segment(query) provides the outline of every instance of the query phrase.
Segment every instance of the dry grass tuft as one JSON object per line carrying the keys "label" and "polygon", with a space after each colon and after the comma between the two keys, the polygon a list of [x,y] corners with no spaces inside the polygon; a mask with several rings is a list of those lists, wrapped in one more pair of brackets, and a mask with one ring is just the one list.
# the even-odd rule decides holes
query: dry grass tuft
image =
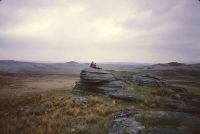
{"label": "dry grass tuft", "polygon": [[116,107],[111,107],[107,105],[103,104],[98,105],[100,106],[95,107],[94,111],[98,114],[101,115],[103,115],[104,116],[114,112],[118,110],[117,109]]}
{"label": "dry grass tuft", "polygon": [[98,103],[102,103],[102,100],[97,96],[90,96],[88,97],[90,105],[94,105]]}
{"label": "dry grass tuft", "polygon": [[95,107],[95,112],[96,112],[101,115],[103,115],[108,111],[108,107],[107,107],[103,104],[98,105],[100,106]]}
{"label": "dry grass tuft", "polygon": [[153,101],[145,99],[144,101],[145,102],[141,104],[140,107],[144,109],[149,108],[154,108],[159,107],[159,103],[157,101]]}
{"label": "dry grass tuft", "polygon": [[171,89],[165,88],[161,88],[156,91],[152,92],[153,95],[162,96],[170,96],[174,93]]}
{"label": "dry grass tuft", "polygon": [[44,109],[34,108],[29,108],[31,109],[27,109],[24,113],[23,111],[23,115],[27,115],[25,116],[32,115],[41,115],[45,113],[45,110]]}
{"label": "dry grass tuft", "polygon": [[52,117],[53,119],[57,119],[62,117],[62,111],[60,109],[56,110],[54,113],[53,111]]}
{"label": "dry grass tuft", "polygon": [[95,113],[91,113],[87,115],[84,117],[86,123],[92,123],[96,122],[97,118],[97,115]]}
{"label": "dry grass tuft", "polygon": [[81,113],[81,109],[78,107],[66,107],[68,108],[64,108],[64,114],[73,115],[73,116],[77,116]]}
{"label": "dry grass tuft", "polygon": [[[30,105],[21,106],[25,108],[25,111],[23,111],[18,115],[12,114],[8,116],[2,117],[0,121],[0,127],[3,126],[3,128],[0,128],[0,133],[7,134],[13,134],[17,133],[26,134],[26,133],[33,134],[38,134],[47,133],[52,134],[57,133],[79,133],[84,134],[94,132],[104,132],[105,123],[109,122],[109,116],[114,112],[115,112],[121,108],[119,105],[118,101],[106,98],[102,96],[93,96],[95,95],[84,96],[89,99],[89,103],[85,105],[75,105],[73,101],[72,101],[74,97],[78,97],[76,95],[72,96],[48,96],[46,98],[38,96],[33,95],[33,97],[23,97],[23,102],[27,102],[22,104],[26,104],[30,103]],[[75,131],[71,132],[73,128],[76,128]],[[77,129],[75,126],[79,126]],[[33,101],[31,104],[31,100]],[[33,104],[34,101],[34,106]]]}
{"label": "dry grass tuft", "polygon": [[116,100],[112,100],[111,107],[112,105],[112,107],[117,105],[117,104]]}
{"label": "dry grass tuft", "polygon": [[0,100],[0,111],[2,111],[14,109],[20,106],[31,105],[29,104],[38,103],[40,101],[41,97],[42,96],[38,93],[31,93],[33,94],[29,94],[17,96],[11,96],[7,99],[4,99]]}

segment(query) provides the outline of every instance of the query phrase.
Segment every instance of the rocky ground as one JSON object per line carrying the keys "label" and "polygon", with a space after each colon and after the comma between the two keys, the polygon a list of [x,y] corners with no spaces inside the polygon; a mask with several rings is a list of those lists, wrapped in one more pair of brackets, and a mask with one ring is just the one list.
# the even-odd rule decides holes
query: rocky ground
{"label": "rocky ground", "polygon": [[[19,75],[15,76],[9,75],[2,75],[1,88],[2,94],[6,95],[6,89],[10,89],[6,97],[1,96],[0,129],[0,133],[7,134],[13,134],[18,133],[22,134],[29,133],[39,134],[48,133],[53,134],[57,133],[78,134],[151,134],[149,133],[158,134],[198,134],[200,131],[199,127],[200,123],[200,96],[191,92],[188,88],[179,86],[175,84],[167,79],[161,75],[157,75],[158,73],[146,71],[111,71],[91,69],[86,69],[81,72],[79,81],[76,77],[62,76],[35,76]],[[42,86],[43,91],[39,86],[41,81],[46,80],[42,78],[49,78]],[[27,92],[30,88],[32,92],[20,94],[19,93],[22,88]],[[17,90],[17,97],[12,97],[16,94],[10,94],[11,89],[15,91]],[[57,86],[49,85],[46,83],[56,82]],[[65,80],[72,85],[62,85]],[[73,89],[71,88],[74,84],[76,80],[78,80]],[[194,82],[198,82],[197,78]]]}
{"label": "rocky ground", "polygon": [[[128,73],[128,75],[123,72],[118,72],[93,69],[87,69],[83,70],[80,76],[80,81],[76,84],[75,89],[82,91],[87,91],[105,94],[112,98],[131,102],[132,104],[138,103],[143,106],[143,110],[137,109],[129,110],[131,109],[126,109],[113,117],[118,117],[113,119],[112,125],[108,132],[110,134],[118,134],[131,133],[135,134],[144,133],[142,134],[151,133],[178,133],[182,134],[189,133],[198,133],[199,131],[200,120],[199,116],[200,112],[200,100],[199,96],[191,95],[186,88],[179,87],[164,80],[159,77],[150,74],[134,73]],[[147,120],[156,120],[158,123],[153,123],[149,126],[144,123],[149,121]],[[164,126],[160,126],[161,123],[164,123]]]}

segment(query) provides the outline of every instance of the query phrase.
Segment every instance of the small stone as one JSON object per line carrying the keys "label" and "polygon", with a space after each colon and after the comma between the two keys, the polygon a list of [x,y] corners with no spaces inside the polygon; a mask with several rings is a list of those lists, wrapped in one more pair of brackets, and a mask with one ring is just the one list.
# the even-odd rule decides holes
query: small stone
{"label": "small stone", "polygon": [[86,106],[89,102],[89,100],[87,98],[83,97],[76,97],[72,99],[73,103],[80,106]]}
{"label": "small stone", "polygon": [[75,132],[75,131],[74,127],[72,130],[71,128],[71,132]]}

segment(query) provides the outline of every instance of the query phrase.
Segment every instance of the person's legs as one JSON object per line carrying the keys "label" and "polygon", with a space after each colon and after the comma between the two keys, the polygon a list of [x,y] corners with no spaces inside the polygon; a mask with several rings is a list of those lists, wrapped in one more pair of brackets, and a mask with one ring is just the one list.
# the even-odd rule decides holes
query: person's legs
{"label": "person's legs", "polygon": [[95,67],[93,68],[97,69],[101,69],[103,68]]}
{"label": "person's legs", "polygon": [[101,69],[103,68],[97,67],[96,66],[97,69]]}

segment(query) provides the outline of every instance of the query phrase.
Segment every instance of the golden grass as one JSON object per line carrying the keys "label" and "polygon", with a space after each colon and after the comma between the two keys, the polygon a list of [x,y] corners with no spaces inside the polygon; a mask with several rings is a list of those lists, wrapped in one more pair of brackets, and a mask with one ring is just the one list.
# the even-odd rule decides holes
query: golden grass
{"label": "golden grass", "polygon": [[97,115],[95,113],[91,113],[87,115],[84,117],[86,123],[92,123],[96,122],[97,118]]}
{"label": "golden grass", "polygon": [[4,111],[14,109],[20,106],[28,105],[39,102],[39,101],[41,98],[40,94],[38,93],[31,93],[33,94],[29,94],[18,96],[10,96],[8,99],[4,99],[0,100],[0,111]]}
{"label": "golden grass", "polygon": [[159,107],[159,103],[156,101],[154,101],[146,99],[144,101],[140,106],[140,108],[144,109],[148,108],[146,109],[151,108],[155,108]]}
{"label": "golden grass", "polygon": [[104,104],[99,104],[101,105],[96,106],[94,109],[95,112],[100,115],[107,115],[116,111],[117,111],[117,108],[108,106]]}
{"label": "golden grass", "polygon": [[174,93],[171,89],[165,88],[161,88],[151,93],[154,95],[161,96],[170,96]]}
{"label": "golden grass", "polygon": [[98,96],[89,95],[91,96],[88,97],[90,105],[94,105],[98,103],[98,104],[103,102],[102,101]]}
{"label": "golden grass", "polygon": [[[20,112],[20,114],[11,113],[7,116],[0,117],[0,133],[5,134],[14,134],[18,133],[25,134],[29,133],[30,134],[42,134],[47,133],[51,134],[60,133],[84,133],[82,134],[90,133],[93,131],[106,131],[101,127],[109,121],[107,117],[111,115],[113,112],[117,111],[122,107],[118,101],[110,99],[106,99],[102,96],[90,95],[84,96],[89,99],[88,104],[83,106],[77,105],[73,102],[74,97],[79,97],[75,95],[69,96],[54,96],[52,95],[48,97],[43,97],[39,94],[34,94],[31,96],[24,96],[18,100],[12,103],[15,107],[12,107],[11,111],[18,107],[24,107],[24,111]],[[85,127],[80,127],[76,128],[77,125],[83,126]],[[9,107],[4,107],[4,109],[11,108]],[[84,123],[86,125],[80,125]],[[91,125],[95,125],[92,128]],[[70,92],[69,90],[65,92]]]}
{"label": "golden grass", "polygon": [[76,116],[80,114],[80,108],[78,107],[68,107],[64,109],[64,114],[72,115],[76,117]]}

